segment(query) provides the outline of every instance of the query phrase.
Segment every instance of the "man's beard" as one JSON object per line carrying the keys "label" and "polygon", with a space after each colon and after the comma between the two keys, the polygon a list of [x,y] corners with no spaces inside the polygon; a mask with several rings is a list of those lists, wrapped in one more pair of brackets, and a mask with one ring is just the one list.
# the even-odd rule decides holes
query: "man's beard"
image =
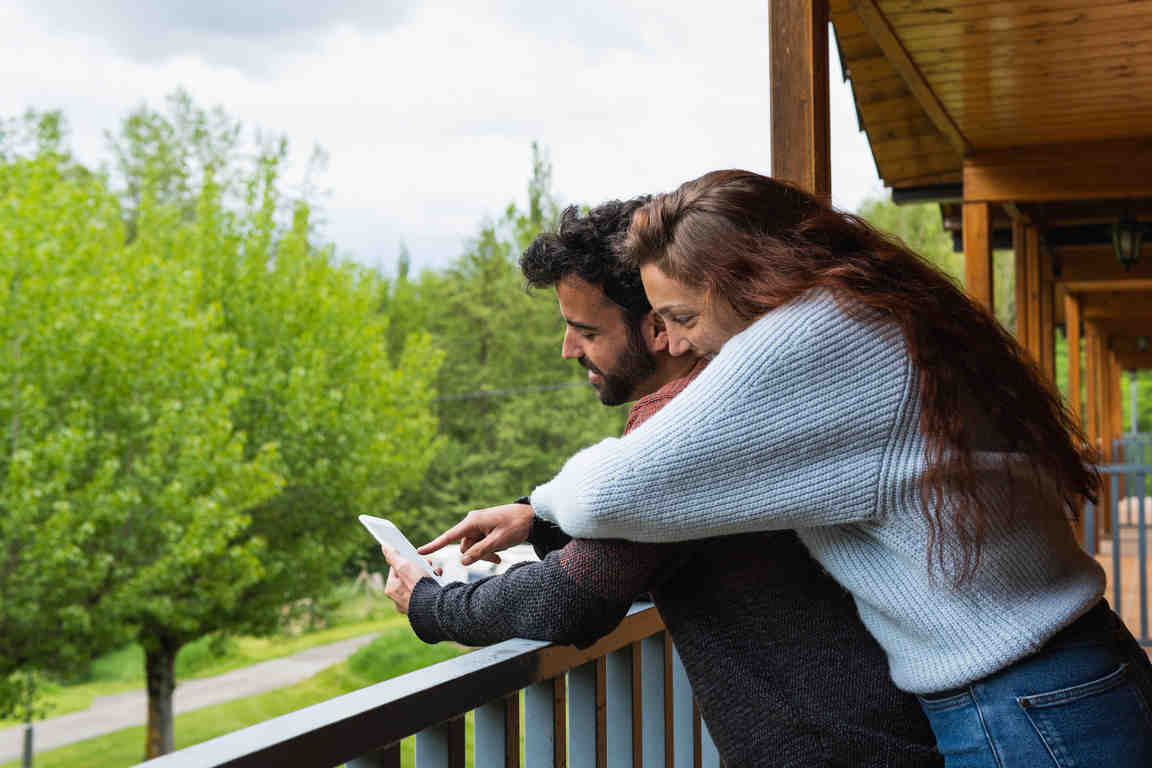
{"label": "man's beard", "polygon": [[602,378],[599,386],[594,386],[602,403],[610,406],[619,405],[635,399],[634,393],[639,385],[655,373],[657,366],[656,358],[644,345],[638,331],[629,327],[627,347],[613,365],[614,372],[609,374],[594,365],[583,356],[578,359],[578,363],[587,370],[597,374]]}

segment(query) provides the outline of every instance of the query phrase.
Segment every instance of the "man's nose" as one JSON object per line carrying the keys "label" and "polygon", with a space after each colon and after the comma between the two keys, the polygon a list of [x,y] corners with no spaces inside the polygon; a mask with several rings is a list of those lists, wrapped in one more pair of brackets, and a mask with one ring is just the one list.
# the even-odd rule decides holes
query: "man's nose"
{"label": "man's nose", "polygon": [[581,349],[575,331],[571,328],[566,328],[565,331],[562,344],[562,358],[567,359],[575,359],[581,357]]}

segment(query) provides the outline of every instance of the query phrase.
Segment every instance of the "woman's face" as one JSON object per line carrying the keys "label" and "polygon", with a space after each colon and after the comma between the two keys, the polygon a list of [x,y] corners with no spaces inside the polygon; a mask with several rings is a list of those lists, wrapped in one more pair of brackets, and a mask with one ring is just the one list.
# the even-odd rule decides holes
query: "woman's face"
{"label": "woman's face", "polygon": [[641,275],[647,296],[655,312],[664,320],[669,340],[669,353],[675,356],[690,353],[702,356],[711,357],[718,353],[727,340],[747,327],[750,323],[741,319],[735,312],[729,302],[722,296],[709,297],[706,289],[689,286],[664,274],[653,262],[641,267]]}

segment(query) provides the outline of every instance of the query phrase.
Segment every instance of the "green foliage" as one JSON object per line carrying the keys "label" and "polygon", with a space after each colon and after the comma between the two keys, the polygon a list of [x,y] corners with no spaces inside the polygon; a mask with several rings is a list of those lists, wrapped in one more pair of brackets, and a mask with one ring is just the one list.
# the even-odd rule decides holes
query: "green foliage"
{"label": "green foliage", "polygon": [[[944,230],[939,206],[934,204],[898,205],[886,199],[869,199],[861,204],[858,214],[878,229],[895,237],[951,278],[960,287],[964,282],[964,255],[954,251],[951,235]],[[994,255],[994,308],[997,319],[1007,328],[1012,329],[1015,324],[1014,258],[1011,251],[997,251]]]}
{"label": "green foliage", "polygon": [[[0,657],[0,675],[27,666],[61,668],[114,640],[126,621],[126,604],[149,601],[143,585],[179,592],[189,589],[186,566],[197,561],[223,565],[224,580],[241,589],[258,577],[260,543],[233,541],[246,524],[243,509],[274,495],[280,483],[273,469],[274,445],[244,457],[244,435],[233,430],[228,414],[237,397],[225,374],[225,360],[235,352],[233,340],[219,328],[219,311],[193,302],[196,274],[137,248],[125,248],[118,207],[97,178],[75,178],[62,156],[49,152],[0,167],[0,283],[6,295],[2,332],[9,353],[0,360],[0,422],[8,427],[0,464],[0,529],[5,546],[0,566]],[[168,614],[173,596],[161,593],[144,611]],[[198,601],[199,610],[212,610],[215,594]]]}
{"label": "green foliage", "polygon": [[[1137,389],[1137,414],[1139,431],[1147,433],[1152,431],[1152,370],[1141,370],[1135,372],[1135,377]],[[1123,417],[1122,421],[1123,431],[1129,432],[1131,424],[1131,396],[1132,372],[1127,372],[1122,378],[1122,399]]]}
{"label": "green foliage", "polygon": [[[559,357],[563,326],[552,291],[528,292],[517,264],[522,251],[540,233],[553,228],[559,210],[550,188],[552,167],[535,145],[527,211],[511,203],[498,220],[485,223],[463,254],[445,272],[426,271],[415,281],[400,273],[381,300],[391,320],[389,345],[394,352],[422,328],[446,354],[435,384],[440,396],[435,405],[441,447],[420,487],[402,496],[388,515],[401,520],[412,539],[430,538],[463,516],[469,509],[510,502],[552,475],[573,452],[601,438],[620,432],[626,409],[602,407],[578,365]],[[365,551],[365,559],[378,564],[378,552]]]}
{"label": "green foliage", "polygon": [[145,648],[174,648],[214,632],[267,631],[283,619],[282,608],[328,591],[332,575],[361,541],[354,515],[385,506],[420,479],[434,452],[435,419],[428,409],[440,356],[425,335],[415,334],[390,356],[387,317],[380,312],[381,281],[370,272],[336,261],[331,250],[312,243],[308,203],[283,199],[278,174],[287,150],[278,142],[248,165],[217,151],[213,132],[179,128],[181,119],[199,125],[199,111],[179,99],[175,119],[146,111],[130,117],[131,136],[145,137],[124,151],[132,180],[119,194],[138,201],[126,213],[103,177],[82,171],[60,148],[59,131],[41,119],[34,156],[7,149],[0,167],[0,344],[0,426],[0,680],[23,668],[65,669],[134,633]]}
{"label": "green foliage", "polygon": [[348,673],[363,681],[365,685],[388,679],[460,655],[460,647],[449,643],[441,643],[433,645],[412,641],[417,640],[406,625],[385,632],[381,636],[352,654],[347,661]]}
{"label": "green foliage", "polygon": [[869,199],[862,203],[857,213],[876,228],[897,238],[927,261],[933,264],[959,285],[963,285],[964,273],[964,263],[963,254],[954,252],[951,236],[943,228],[939,206],[932,204],[898,205],[886,199]]}
{"label": "green foliage", "polygon": [[[294,686],[177,715],[176,748],[183,748],[236,730],[364,687],[458,655],[462,649],[451,644],[425,645],[404,625],[383,632],[381,636],[348,659]],[[100,766],[104,768],[126,768],[140,762],[144,727],[137,726],[38,754],[35,763],[41,768],[72,768],[76,766]],[[8,763],[0,768],[15,768],[16,763]],[[411,765],[410,752],[407,764]]]}

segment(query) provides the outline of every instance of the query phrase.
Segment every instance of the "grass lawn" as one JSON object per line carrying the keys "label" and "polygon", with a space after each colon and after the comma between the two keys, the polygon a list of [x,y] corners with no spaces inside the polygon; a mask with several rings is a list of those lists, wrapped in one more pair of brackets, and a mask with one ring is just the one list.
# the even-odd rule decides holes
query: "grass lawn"
{"label": "grass lawn", "polygon": [[[358,651],[347,660],[293,686],[179,715],[175,719],[175,743],[177,750],[419,668],[458,655],[463,649],[449,644],[425,645],[405,625],[391,626],[382,630],[382,636]],[[143,759],[145,728],[136,726],[35,755],[36,768],[120,768],[133,765]],[[412,746],[405,744],[405,765],[411,765]],[[18,762],[13,761],[0,768],[16,768]]]}
{"label": "grass lawn", "polygon": [[[342,587],[338,591],[338,605],[327,618],[324,628],[258,637],[203,638],[184,647],[177,657],[176,669],[177,679],[182,680],[213,676],[262,661],[283,657],[314,647],[385,629],[404,621],[383,596],[375,597]],[[93,660],[85,682],[69,685],[47,683],[44,701],[49,707],[48,718],[89,708],[96,697],[144,688],[144,651],[135,643]],[[21,725],[20,721],[0,719],[0,729]]]}

